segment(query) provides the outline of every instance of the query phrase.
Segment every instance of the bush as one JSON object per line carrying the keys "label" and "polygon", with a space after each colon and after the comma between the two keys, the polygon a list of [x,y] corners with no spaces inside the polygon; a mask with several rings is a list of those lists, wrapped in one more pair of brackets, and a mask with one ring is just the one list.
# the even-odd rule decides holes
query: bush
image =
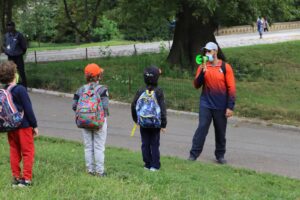
{"label": "bush", "polygon": [[92,37],[93,41],[97,42],[102,41],[106,41],[114,39],[120,39],[121,37],[121,35],[119,31],[117,23],[113,21],[108,19],[104,16],[103,16],[101,20],[101,27],[94,28],[92,31]]}

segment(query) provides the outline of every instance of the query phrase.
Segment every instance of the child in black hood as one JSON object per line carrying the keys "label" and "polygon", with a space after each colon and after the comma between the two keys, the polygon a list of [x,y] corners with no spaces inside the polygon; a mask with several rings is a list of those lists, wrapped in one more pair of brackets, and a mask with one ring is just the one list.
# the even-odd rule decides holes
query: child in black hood
{"label": "child in black hood", "polygon": [[159,170],[161,165],[160,162],[160,154],[159,150],[160,140],[160,133],[161,129],[164,133],[167,123],[166,113],[166,109],[163,90],[158,87],[158,81],[160,74],[160,70],[155,66],[150,66],[145,69],[143,74],[144,76],[144,81],[147,86],[138,90],[131,105],[132,117],[135,123],[138,123],[138,116],[136,108],[137,108],[137,102],[140,98],[143,95],[149,91],[153,91],[155,95],[158,105],[160,109],[160,127],[144,127],[140,124],[140,130],[142,142],[142,146],[141,146],[144,164],[144,168],[148,170],[155,171]]}

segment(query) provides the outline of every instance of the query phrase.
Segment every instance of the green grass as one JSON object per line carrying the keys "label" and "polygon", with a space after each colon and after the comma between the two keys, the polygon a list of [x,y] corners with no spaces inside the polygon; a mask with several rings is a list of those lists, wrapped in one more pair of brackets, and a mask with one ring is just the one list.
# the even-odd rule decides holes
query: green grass
{"label": "green grass", "polygon": [[113,41],[98,42],[88,43],[78,44],[78,45],[74,43],[40,43],[40,47],[38,43],[39,42],[30,42],[30,46],[28,50],[30,51],[34,51],[51,50],[57,50],[66,49],[81,48],[97,46],[107,46],[126,45],[139,43],[134,41],[120,40],[111,40]]}
{"label": "green grass", "polygon": [[127,150],[116,148],[107,148],[106,153],[106,168],[108,176],[104,178],[93,177],[85,173],[83,146],[79,143],[42,137],[38,138],[35,143],[36,150],[33,176],[34,186],[31,188],[12,188],[10,185],[11,175],[9,163],[9,149],[6,138],[3,133],[0,137],[0,200],[27,199],[33,200],[48,199],[111,199],[115,200],[140,199],[172,200],[177,199],[201,199],[205,200],[224,199],[229,200],[233,199],[274,200],[278,199],[292,200],[296,200],[300,198],[300,181],[292,179],[269,174],[256,173],[254,171],[197,162],[191,162],[172,157],[161,157],[162,167],[159,172],[152,172],[144,170],[140,152],[134,152]]}
{"label": "green grass", "polygon": [[[237,99],[235,112],[238,116],[265,119],[276,123],[289,124],[300,126],[300,58],[299,54],[300,46],[300,40],[291,42],[268,45],[262,45],[223,49],[226,55],[233,66],[237,80]],[[101,65],[105,70],[104,84],[108,85],[112,99],[128,102],[132,102],[131,101],[137,89],[144,85],[142,73],[145,66],[155,64],[163,69],[163,74],[159,82],[160,86],[164,89],[168,108],[197,112],[199,103],[199,91],[195,90],[192,85],[193,75],[188,72],[175,69],[170,69],[166,61],[167,53],[162,53],[158,54],[149,54],[127,57],[120,57],[73,61],[44,63],[36,65],[28,63],[26,68],[29,79],[29,83],[30,87],[43,88],[73,93],[80,85],[84,83],[83,71],[84,67],[87,63],[95,62]]]}

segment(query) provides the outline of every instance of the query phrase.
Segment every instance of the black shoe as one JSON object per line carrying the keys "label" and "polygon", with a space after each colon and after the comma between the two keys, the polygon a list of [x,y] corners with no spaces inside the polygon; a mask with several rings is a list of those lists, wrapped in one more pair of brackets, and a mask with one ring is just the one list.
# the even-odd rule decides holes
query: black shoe
{"label": "black shoe", "polygon": [[13,177],[12,182],[12,187],[14,187],[18,186],[18,185],[21,181],[21,179],[19,178]]}
{"label": "black shoe", "polygon": [[218,164],[227,164],[227,162],[224,157],[219,157],[221,158],[217,158],[217,160],[216,160]]}
{"label": "black shoe", "polygon": [[29,180],[27,180],[21,179],[18,185],[18,187],[28,187],[32,186],[32,182]]}
{"label": "black shoe", "polygon": [[94,176],[95,176],[95,172],[88,172],[89,175]]}
{"label": "black shoe", "polygon": [[186,160],[192,161],[196,161],[197,158],[196,158],[192,156],[188,156],[190,157]]}
{"label": "black shoe", "polygon": [[96,175],[94,176],[101,177],[106,177],[108,175],[104,172],[102,173],[96,173]]}

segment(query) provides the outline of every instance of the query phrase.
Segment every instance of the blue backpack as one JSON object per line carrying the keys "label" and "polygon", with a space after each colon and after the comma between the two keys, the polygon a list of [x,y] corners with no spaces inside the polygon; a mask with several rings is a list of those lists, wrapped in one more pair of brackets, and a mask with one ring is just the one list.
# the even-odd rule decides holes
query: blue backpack
{"label": "blue backpack", "polygon": [[6,89],[1,89],[0,92],[0,132],[4,132],[11,131],[16,129],[20,126],[23,119],[23,117],[24,113],[18,111],[12,99],[11,90],[17,85],[11,85]]}
{"label": "blue backpack", "polygon": [[147,91],[143,92],[137,101],[136,106],[137,119],[137,123],[142,127],[147,128],[160,128],[161,124],[161,110],[159,105],[154,91],[145,90]]}

